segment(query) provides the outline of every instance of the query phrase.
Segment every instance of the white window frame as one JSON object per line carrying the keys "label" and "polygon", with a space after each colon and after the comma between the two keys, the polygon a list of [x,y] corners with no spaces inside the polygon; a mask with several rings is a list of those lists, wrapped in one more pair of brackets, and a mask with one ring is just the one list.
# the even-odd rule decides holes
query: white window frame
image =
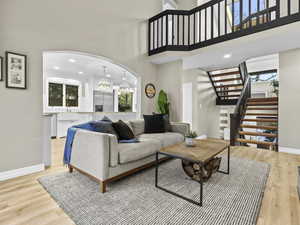
{"label": "white window frame", "polygon": [[[47,80],[46,95],[46,99],[45,97],[46,103],[46,107],[51,110],[48,111],[61,112],[68,111],[68,109],[79,110],[81,105],[81,97],[80,93],[82,93],[82,86],[80,82],[80,81],[68,79],[58,78],[48,78]],[[49,83],[63,84],[63,106],[49,106]],[[72,107],[67,107],[66,104],[66,85],[78,86],[78,106]]]}

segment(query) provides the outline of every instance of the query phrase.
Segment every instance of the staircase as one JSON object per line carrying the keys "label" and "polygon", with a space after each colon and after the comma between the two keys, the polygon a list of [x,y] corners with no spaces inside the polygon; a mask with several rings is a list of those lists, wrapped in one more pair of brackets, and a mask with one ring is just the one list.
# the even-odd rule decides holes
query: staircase
{"label": "staircase", "polygon": [[244,84],[244,80],[239,68],[229,68],[231,69],[227,69],[221,70],[208,72],[209,77],[217,96],[217,99],[216,104],[219,105],[236,105],[239,98]]}
{"label": "staircase", "polygon": [[243,116],[241,120],[240,128],[238,131],[238,138],[235,140],[242,145],[251,145],[255,144],[260,148],[267,148],[273,150],[277,150],[278,140],[278,97],[272,98],[248,98],[246,103],[246,107]]}
{"label": "staircase", "polygon": [[266,148],[272,150],[278,150],[278,98],[251,98],[251,79],[248,73],[246,63],[242,62],[237,68],[226,69],[208,72],[209,78],[215,91],[217,97],[216,102],[217,105],[234,105],[235,107],[234,113],[230,115],[230,141],[231,145],[235,145],[254,146],[260,148]]}

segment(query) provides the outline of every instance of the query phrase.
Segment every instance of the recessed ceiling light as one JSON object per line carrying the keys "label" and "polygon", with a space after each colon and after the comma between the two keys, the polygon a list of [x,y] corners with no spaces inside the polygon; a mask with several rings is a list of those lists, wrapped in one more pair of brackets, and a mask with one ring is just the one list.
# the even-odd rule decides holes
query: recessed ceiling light
{"label": "recessed ceiling light", "polygon": [[106,74],[106,77],[111,77],[111,75],[110,74]]}
{"label": "recessed ceiling light", "polygon": [[125,81],[126,79],[126,77],[123,77],[122,80]]}
{"label": "recessed ceiling light", "polygon": [[231,57],[231,54],[225,54],[224,57],[226,59]]}
{"label": "recessed ceiling light", "polygon": [[52,67],[56,70],[59,70],[61,68],[57,66]]}
{"label": "recessed ceiling light", "polygon": [[81,71],[77,73],[80,74],[80,75],[84,73]]}
{"label": "recessed ceiling light", "polygon": [[77,61],[74,59],[69,59],[69,62],[74,63]]}

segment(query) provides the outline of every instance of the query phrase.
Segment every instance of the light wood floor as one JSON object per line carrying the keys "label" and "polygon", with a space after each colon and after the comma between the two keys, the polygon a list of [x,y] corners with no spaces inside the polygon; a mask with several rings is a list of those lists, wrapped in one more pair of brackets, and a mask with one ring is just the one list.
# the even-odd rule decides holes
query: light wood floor
{"label": "light wood floor", "polygon": [[[62,164],[62,160],[64,140],[53,140],[53,166],[43,172],[14,179],[0,183],[0,225],[55,225],[65,225],[74,224],[69,218],[58,206],[55,202],[37,181],[38,177],[59,172],[66,171]],[[296,188],[297,182],[297,166],[300,165],[300,156],[293,155],[282,153],[277,153],[264,150],[257,150],[253,148],[241,147],[236,147],[232,149],[232,155],[245,158],[270,163],[272,166],[260,212],[257,225],[300,225],[300,205]]]}

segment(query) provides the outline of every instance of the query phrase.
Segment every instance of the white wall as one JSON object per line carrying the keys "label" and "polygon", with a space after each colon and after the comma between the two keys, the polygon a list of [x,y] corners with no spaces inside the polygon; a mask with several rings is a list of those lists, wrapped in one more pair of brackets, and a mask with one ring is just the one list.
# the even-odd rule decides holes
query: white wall
{"label": "white wall", "polygon": [[261,57],[254,58],[246,61],[247,65],[247,69],[249,73],[263,71],[268,70],[272,70],[276,69],[279,70],[279,54],[271,54],[273,55],[269,55]]}
{"label": "white wall", "polygon": [[[1,0],[0,5],[0,53],[3,57],[6,50],[22,53],[28,55],[28,90],[5,89],[4,82],[0,82],[0,100],[1,106],[0,117],[1,131],[0,129],[1,145],[0,172],[42,163],[43,120],[42,93],[43,86],[42,77],[43,70],[42,65],[42,52],[49,50],[72,50],[105,56],[129,68],[140,76],[142,80],[142,89],[147,82],[156,83],[156,67],[147,61],[147,19],[161,11],[161,0],[130,0],[126,1],[106,0],[77,1],[57,0],[46,1],[34,0]],[[143,113],[151,113],[154,109],[154,99],[149,99],[142,95],[141,106]]]}
{"label": "white wall", "polygon": [[160,90],[164,90],[168,95],[169,100],[171,104],[170,107],[170,117],[171,121],[181,121],[182,119],[182,86],[181,88],[182,82],[182,65],[181,61],[177,61],[175,62],[159,65],[158,66],[158,88],[157,92],[158,94]]}
{"label": "white wall", "polygon": [[279,146],[282,147],[293,148],[300,149],[300,140],[299,136],[300,126],[300,121],[299,117],[300,113],[300,90],[299,86],[300,82],[300,49],[296,49],[294,50],[287,51],[279,54],[280,79],[279,96]]}
{"label": "white wall", "polygon": [[[182,61],[178,61],[161,65],[158,66],[158,79],[159,89],[162,89],[166,91],[170,99],[171,105],[171,121],[179,121],[186,120],[186,122],[192,121],[191,127],[200,135],[208,135],[208,137],[212,137],[219,138],[219,117],[220,109],[216,105],[216,95],[208,77],[206,72],[197,69],[187,70],[183,70]],[[183,93],[183,88],[185,84],[192,85],[192,93],[191,93],[186,90]],[[192,99],[183,99],[183,96],[188,97],[192,95]],[[188,109],[183,107],[191,107]]]}
{"label": "white wall", "polygon": [[183,70],[183,84],[189,83],[193,83],[193,97],[192,118],[193,122],[192,125],[192,129],[196,131],[198,135],[206,135],[212,138],[219,138],[219,126],[220,108],[216,104],[216,95],[206,72],[198,69],[191,70]]}

